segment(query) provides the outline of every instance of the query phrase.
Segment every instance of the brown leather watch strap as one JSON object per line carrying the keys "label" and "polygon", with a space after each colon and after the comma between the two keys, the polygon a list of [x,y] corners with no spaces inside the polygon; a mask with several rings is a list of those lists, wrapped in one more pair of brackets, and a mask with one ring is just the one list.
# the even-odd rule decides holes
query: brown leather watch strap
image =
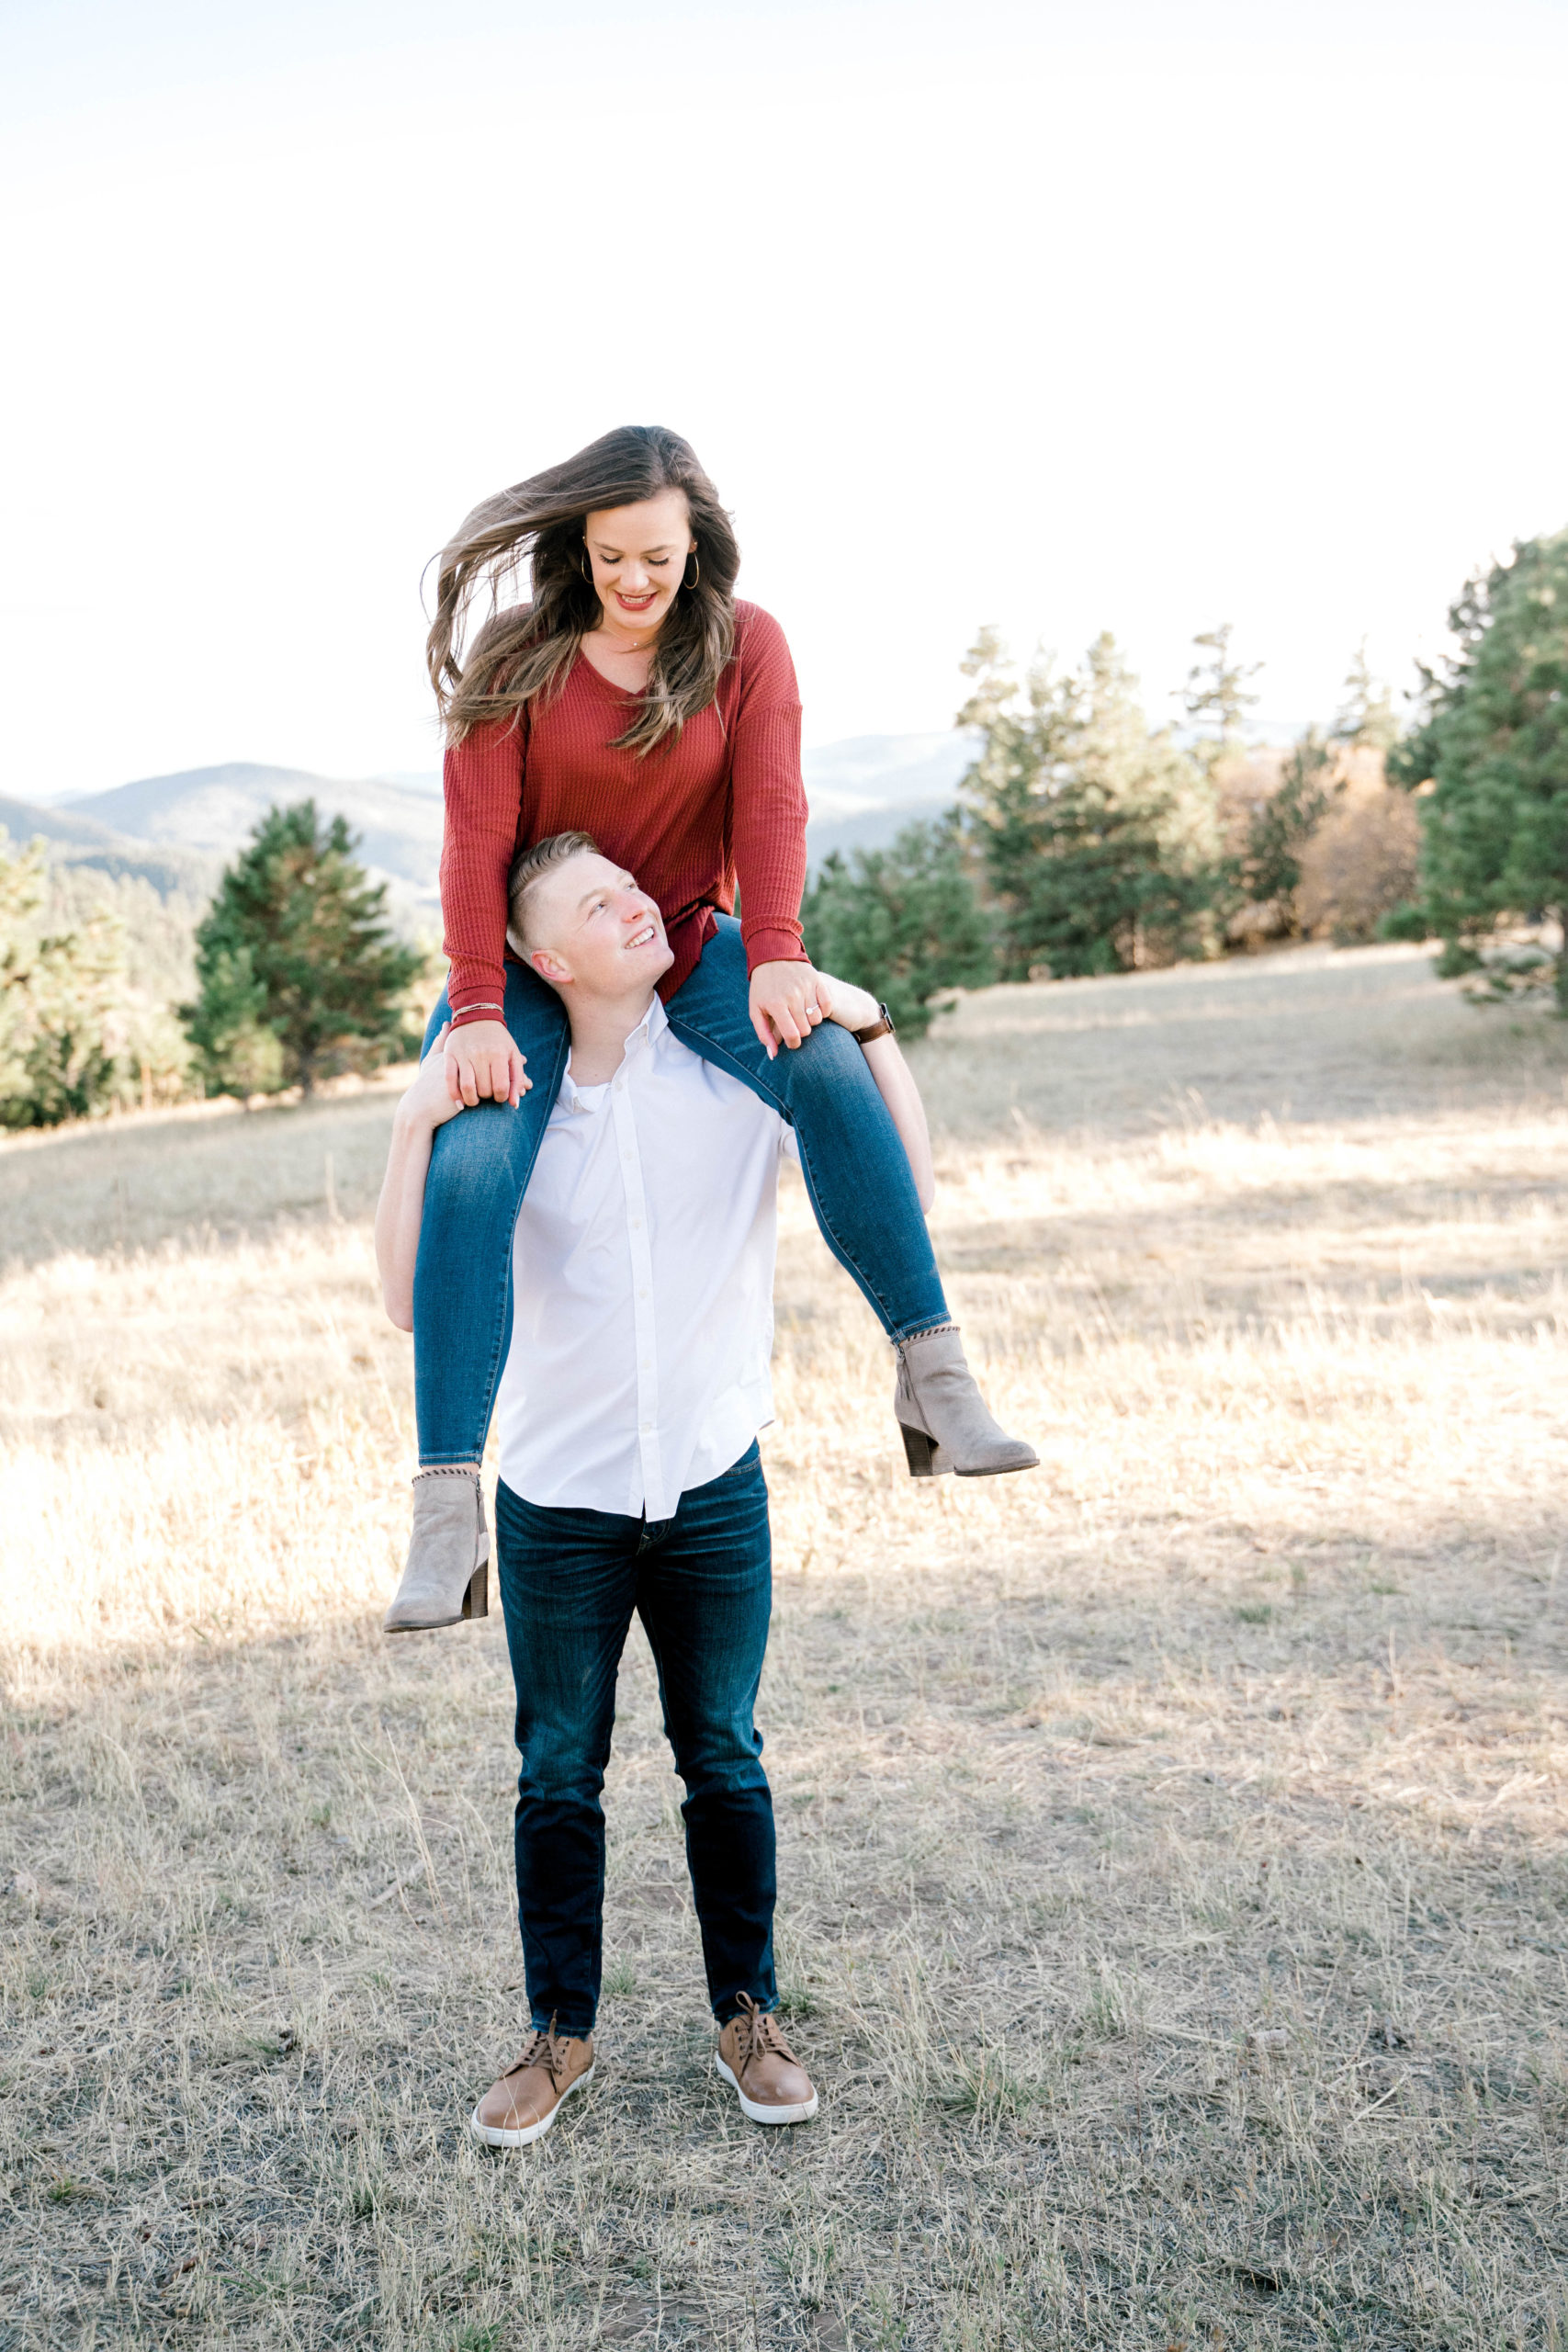
{"label": "brown leather watch strap", "polygon": [[885,1003],[879,1005],[879,1018],[875,1023],[852,1034],[857,1042],[863,1046],[884,1036],[896,1034],[895,1024]]}

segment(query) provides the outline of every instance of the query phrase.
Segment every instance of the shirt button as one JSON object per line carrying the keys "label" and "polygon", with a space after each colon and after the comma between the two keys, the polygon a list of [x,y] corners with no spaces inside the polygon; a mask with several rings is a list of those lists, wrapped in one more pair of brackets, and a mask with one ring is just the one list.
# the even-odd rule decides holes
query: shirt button
{"label": "shirt button", "polygon": [[637,1296],[641,1299],[646,1300],[649,1295],[649,1291],[646,1287],[638,1290]]}
{"label": "shirt button", "polygon": [[640,1229],[642,1220],[637,1216],[633,1216],[630,1221],[630,1226],[631,1229],[636,1230]]}
{"label": "shirt button", "polygon": [[641,1425],[642,1433],[647,1434],[651,1432],[652,1425],[650,1421],[644,1421]]}

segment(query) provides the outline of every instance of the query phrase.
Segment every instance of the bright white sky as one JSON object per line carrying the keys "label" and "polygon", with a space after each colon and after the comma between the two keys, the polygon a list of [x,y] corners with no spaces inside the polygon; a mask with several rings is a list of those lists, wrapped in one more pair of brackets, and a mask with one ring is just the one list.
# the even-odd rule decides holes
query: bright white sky
{"label": "bright white sky", "polygon": [[955,664],[982,620],[1074,656],[1102,626],[1124,641],[1156,712],[1185,673],[1191,632],[1231,618],[1276,718],[1331,714],[1356,640],[1401,684],[1471,567],[1568,519],[1568,303],[1562,299],[1562,165],[1568,41],[1566,0],[976,1],[739,5],[390,0],[0,0],[6,367],[0,381],[6,752],[0,790],[42,797],[234,757],[350,775],[434,766],[419,597],[421,566],[472,503],[623,421],[665,421],[691,436],[738,518],[745,593],[779,615],[795,648],[810,741],[945,727],[961,691]]}

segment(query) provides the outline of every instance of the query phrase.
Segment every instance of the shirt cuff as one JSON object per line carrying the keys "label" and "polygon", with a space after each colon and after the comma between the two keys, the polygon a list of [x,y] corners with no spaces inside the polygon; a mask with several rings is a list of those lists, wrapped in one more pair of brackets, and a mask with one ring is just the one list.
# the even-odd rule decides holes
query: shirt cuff
{"label": "shirt cuff", "polygon": [[810,959],[798,933],[792,929],[759,929],[745,935],[745,944],[749,976],[761,964],[776,960],[809,963]]}

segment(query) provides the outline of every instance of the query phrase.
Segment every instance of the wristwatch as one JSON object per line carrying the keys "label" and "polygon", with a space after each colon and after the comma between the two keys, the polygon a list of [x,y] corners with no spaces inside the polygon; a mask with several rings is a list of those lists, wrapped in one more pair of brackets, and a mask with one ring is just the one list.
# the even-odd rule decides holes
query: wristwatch
{"label": "wristwatch", "polygon": [[852,1032],[855,1041],[863,1046],[884,1036],[896,1034],[896,1026],[885,1002],[879,1004],[878,1011],[879,1017],[874,1023],[860,1030]]}

